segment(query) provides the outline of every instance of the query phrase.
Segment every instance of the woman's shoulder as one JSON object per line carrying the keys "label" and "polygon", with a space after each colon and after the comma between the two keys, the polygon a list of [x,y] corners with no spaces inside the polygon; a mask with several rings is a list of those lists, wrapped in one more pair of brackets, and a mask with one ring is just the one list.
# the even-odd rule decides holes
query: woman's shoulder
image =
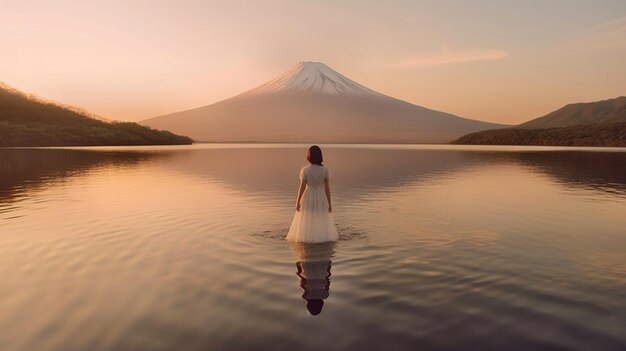
{"label": "woman's shoulder", "polygon": [[313,171],[317,170],[317,171],[321,170],[325,171],[329,171],[329,169],[327,166],[323,165],[313,164],[308,164],[310,165],[306,165],[301,168],[301,171]]}

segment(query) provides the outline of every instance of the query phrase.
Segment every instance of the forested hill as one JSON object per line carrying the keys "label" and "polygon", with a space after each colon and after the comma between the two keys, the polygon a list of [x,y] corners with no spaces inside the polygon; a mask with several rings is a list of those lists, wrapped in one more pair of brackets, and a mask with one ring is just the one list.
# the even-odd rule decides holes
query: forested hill
{"label": "forested hill", "polygon": [[484,131],[468,134],[452,142],[454,144],[483,145],[529,145],[552,146],[596,146],[619,147],[626,147],[626,122],[620,123],[595,123],[595,124],[556,128],[527,129],[511,128]]}
{"label": "forested hill", "polygon": [[544,116],[510,128],[494,130],[488,130],[467,134],[451,142],[454,144],[519,145],[588,146],[626,146],[626,97],[618,97],[618,98],[588,103],[569,104]]}
{"label": "forested hill", "polygon": [[91,117],[86,112],[38,99],[4,85],[0,83],[0,147],[31,146],[68,146],[153,145],[182,144],[191,144],[192,140],[187,137],[177,135],[167,131],[160,131],[129,122],[108,122]]}

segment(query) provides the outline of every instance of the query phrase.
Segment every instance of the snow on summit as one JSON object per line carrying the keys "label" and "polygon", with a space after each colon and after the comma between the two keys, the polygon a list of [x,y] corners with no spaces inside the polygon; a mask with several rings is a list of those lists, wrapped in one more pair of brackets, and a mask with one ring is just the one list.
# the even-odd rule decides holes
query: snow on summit
{"label": "snow on summit", "polygon": [[355,82],[339,73],[322,63],[318,62],[301,62],[296,65],[276,78],[264,84],[245,93],[253,95],[302,92],[319,93],[333,95],[350,95],[354,96],[374,94],[380,96],[381,94]]}

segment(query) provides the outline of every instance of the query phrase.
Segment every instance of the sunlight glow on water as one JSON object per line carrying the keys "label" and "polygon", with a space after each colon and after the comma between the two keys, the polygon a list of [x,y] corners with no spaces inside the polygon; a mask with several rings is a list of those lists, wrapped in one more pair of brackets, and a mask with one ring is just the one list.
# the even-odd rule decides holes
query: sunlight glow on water
{"label": "sunlight glow on water", "polygon": [[305,164],[303,145],[200,145],[179,147],[0,149],[0,331],[0,350],[132,350],[343,349],[360,350],[465,349],[527,349],[620,350],[626,346],[626,152],[611,149],[499,147],[323,145],[326,163],[332,171],[333,205],[341,240],[334,245],[292,246],[283,240],[293,215],[299,168]]}

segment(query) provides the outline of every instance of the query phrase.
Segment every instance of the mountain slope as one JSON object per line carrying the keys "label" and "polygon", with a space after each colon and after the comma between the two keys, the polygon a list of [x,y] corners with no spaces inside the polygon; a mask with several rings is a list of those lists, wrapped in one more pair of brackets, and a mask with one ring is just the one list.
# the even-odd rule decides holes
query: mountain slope
{"label": "mountain slope", "polygon": [[0,146],[77,146],[100,145],[146,145],[169,144],[189,144],[193,141],[189,138],[176,135],[166,131],[159,131],[129,122],[108,122],[94,118],[85,112],[77,109],[45,101],[25,94],[0,83]]}
{"label": "mountain slope", "polygon": [[543,116],[511,128],[481,131],[465,135],[453,141],[454,144],[468,144],[515,145],[594,146],[626,146],[626,97],[618,97],[618,98],[589,103],[580,103],[567,105],[560,109]]}
{"label": "mountain slope", "polygon": [[519,125],[515,128],[527,128],[529,129],[563,127],[596,123],[626,122],[626,95],[618,98],[588,103],[581,103],[569,104],[542,117],[537,118]]}
{"label": "mountain slope", "polygon": [[251,90],[211,105],[145,120],[142,124],[152,127],[189,135],[196,140],[218,142],[255,141],[260,142],[390,142],[409,142],[440,143],[473,131],[504,127],[500,125],[467,119],[417,106],[376,92],[353,81],[321,63],[311,62],[302,62],[276,78]]}

